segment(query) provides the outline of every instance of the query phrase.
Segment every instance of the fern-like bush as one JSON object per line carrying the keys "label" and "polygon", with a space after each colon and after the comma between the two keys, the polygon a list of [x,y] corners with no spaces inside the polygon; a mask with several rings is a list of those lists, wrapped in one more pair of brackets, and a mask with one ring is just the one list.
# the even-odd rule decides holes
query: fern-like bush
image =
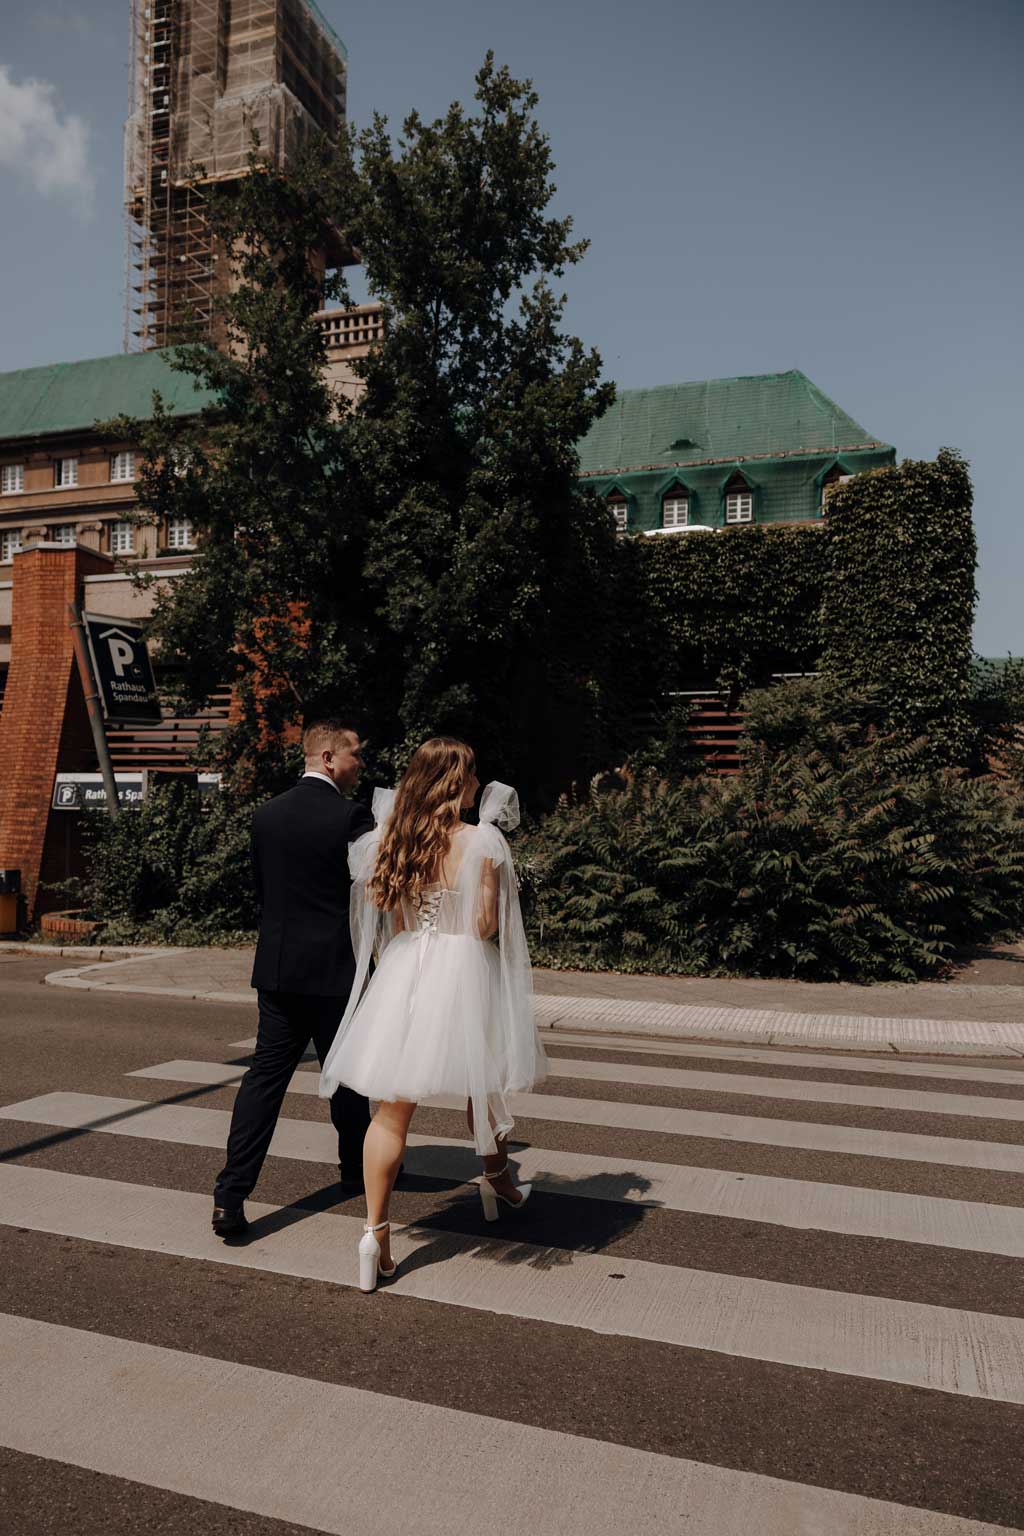
{"label": "fern-like bush", "polygon": [[912,981],[945,973],[952,950],[961,945],[1016,936],[1024,925],[1024,828],[1021,799],[1012,785],[939,765],[930,741],[881,733],[871,719],[871,701],[848,704],[847,718],[829,719],[830,702],[804,683],[802,700],[789,694],[786,707],[806,718],[785,737],[780,690],[748,700],[756,729],[745,740],[745,772],[727,780],[705,777],[673,783],[648,775],[619,790],[595,787],[576,798],[565,797],[520,849],[534,895],[528,917],[535,961],[557,967],[663,973],[781,976],[823,980]]}

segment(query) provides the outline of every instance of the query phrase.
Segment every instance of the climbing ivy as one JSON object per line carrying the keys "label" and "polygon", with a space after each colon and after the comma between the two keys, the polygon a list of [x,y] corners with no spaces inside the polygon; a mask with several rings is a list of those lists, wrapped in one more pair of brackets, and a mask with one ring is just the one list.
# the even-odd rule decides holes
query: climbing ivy
{"label": "climbing ivy", "polygon": [[901,466],[865,472],[836,489],[829,502],[822,601],[822,674],[852,690],[877,689],[884,701],[888,722],[908,737],[927,735],[937,756],[949,761],[965,762],[971,750],[970,702],[973,689],[971,632],[975,600],[976,543],[972,519],[972,490],[965,459],[945,447],[934,462],[905,461]]}
{"label": "climbing ivy", "polygon": [[820,524],[785,527],[752,527],[715,535],[695,534],[654,539],[641,537],[625,541],[624,560],[630,565],[633,595],[626,614],[632,651],[641,651],[660,688],[668,691],[712,684],[731,692],[766,681],[773,672],[814,670],[821,647],[820,613],[825,562],[825,536]]}

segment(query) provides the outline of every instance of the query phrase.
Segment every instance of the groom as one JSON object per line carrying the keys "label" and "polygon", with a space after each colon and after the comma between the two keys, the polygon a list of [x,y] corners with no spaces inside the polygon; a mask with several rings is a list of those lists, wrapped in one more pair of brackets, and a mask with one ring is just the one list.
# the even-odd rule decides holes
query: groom
{"label": "groom", "polygon": [[[213,1231],[225,1238],[245,1231],[244,1201],[255,1186],[273,1134],[289,1082],[311,1039],[322,1065],[343,1014],[354,979],[355,962],[350,938],[348,844],[374,826],[368,809],[342,796],[356,784],[362,767],[358,733],[337,719],[320,719],[306,728],[302,741],[306,770],[296,786],[259,807],[253,818],[252,857],[261,920],[251,985],[258,990],[259,1020],[254,1060],[241,1082],[234,1105],[225,1164],[214,1189]],[[331,1118],[338,1135],[342,1184],[362,1189],[362,1141],[370,1119],[368,1100],[342,1085],[330,1101]]]}

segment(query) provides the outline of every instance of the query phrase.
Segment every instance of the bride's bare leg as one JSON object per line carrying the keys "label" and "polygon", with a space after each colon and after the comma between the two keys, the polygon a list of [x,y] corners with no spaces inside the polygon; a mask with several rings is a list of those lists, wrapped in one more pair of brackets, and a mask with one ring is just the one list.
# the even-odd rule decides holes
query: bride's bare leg
{"label": "bride's bare leg", "polygon": [[[367,1223],[373,1225],[389,1220],[390,1193],[404,1154],[409,1127],[416,1105],[405,1101],[380,1103],[365,1136],[363,1154],[363,1168],[367,1207]],[[381,1248],[381,1268],[391,1268],[390,1232],[386,1229],[376,1234]]]}
{"label": "bride's bare leg", "polygon": [[[482,1156],[483,1174],[492,1174],[507,1163],[507,1136],[495,1136],[496,1153]],[[516,1193],[518,1187],[510,1171],[506,1169],[503,1175],[489,1180],[498,1194],[517,1204]],[[467,1100],[467,1121],[470,1134],[474,1134],[474,1121],[472,1100]],[[495,1126],[494,1115],[489,1112],[489,1121],[493,1132]]]}

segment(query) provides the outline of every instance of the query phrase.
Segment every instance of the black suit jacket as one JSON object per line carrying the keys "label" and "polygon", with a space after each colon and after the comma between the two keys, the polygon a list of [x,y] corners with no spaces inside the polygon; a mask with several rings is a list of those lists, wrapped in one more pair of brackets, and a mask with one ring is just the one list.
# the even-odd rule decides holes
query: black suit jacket
{"label": "black suit jacket", "polygon": [[252,835],[253,866],[260,912],[260,928],[251,985],[259,989],[345,997],[352,988],[355,966],[349,927],[350,880],[347,855],[349,843],[373,827],[373,819],[366,807],[344,798],[329,784],[316,778],[303,778],[291,789],[260,806],[254,813]]}

